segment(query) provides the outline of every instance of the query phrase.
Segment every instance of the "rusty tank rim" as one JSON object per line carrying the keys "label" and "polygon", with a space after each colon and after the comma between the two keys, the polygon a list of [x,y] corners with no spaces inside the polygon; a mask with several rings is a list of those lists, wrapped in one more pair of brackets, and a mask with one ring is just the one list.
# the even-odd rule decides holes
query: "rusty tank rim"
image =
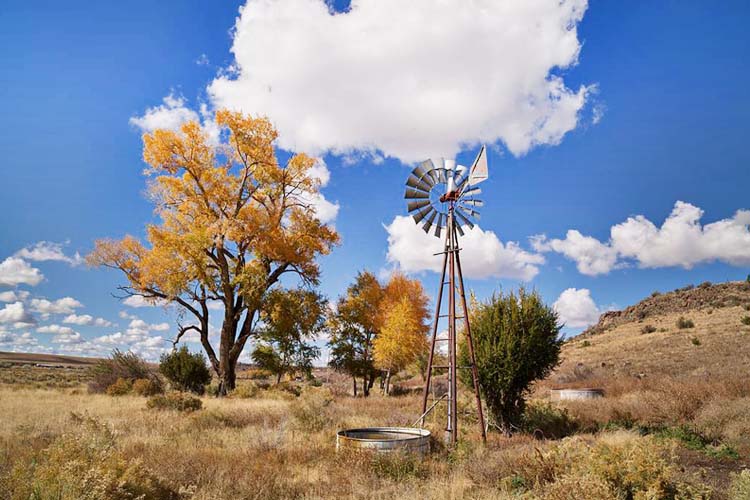
{"label": "rusty tank rim", "polygon": [[[415,441],[430,437],[431,434],[429,430],[419,428],[399,427],[367,427],[361,428],[345,429],[337,432],[337,437],[352,441],[371,442],[394,441],[400,442]],[[382,434],[382,437],[356,437],[357,434]],[[404,435],[390,439],[386,434]]]}

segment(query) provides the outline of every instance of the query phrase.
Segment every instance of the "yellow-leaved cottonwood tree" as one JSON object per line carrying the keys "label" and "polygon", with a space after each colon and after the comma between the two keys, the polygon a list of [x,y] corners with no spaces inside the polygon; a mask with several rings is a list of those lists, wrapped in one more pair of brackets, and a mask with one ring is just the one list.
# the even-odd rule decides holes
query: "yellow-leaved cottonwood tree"
{"label": "yellow-leaved cottonwood tree", "polygon": [[[161,222],[147,226],[147,245],[130,236],[117,240],[100,240],[88,258],[90,264],[120,269],[128,280],[128,285],[120,287],[127,295],[141,296],[152,302],[163,301],[177,305],[191,323],[180,324],[174,343],[189,331],[197,332],[210,363],[219,380],[219,395],[235,388],[237,362],[248,340],[257,334],[257,323],[269,291],[279,287],[283,274],[294,274],[306,285],[318,285],[319,272],[316,257],[329,252],[339,239],[335,230],[318,220],[311,201],[319,189],[319,182],[309,174],[316,161],[303,154],[293,155],[283,166],[278,163],[274,147],[277,132],[268,120],[222,110],[215,114],[216,123],[222,128],[224,141],[214,145],[197,122],[184,123],[179,131],[159,130],[144,135],[143,159],[149,166],[145,172],[151,179],[148,190]],[[212,300],[222,303],[220,338],[215,346],[209,338],[209,306]]]}
{"label": "yellow-leaved cottonwood tree", "polygon": [[328,327],[330,334],[331,364],[335,369],[349,373],[352,377],[355,397],[357,393],[357,376],[363,379],[363,393],[367,397],[378,373],[385,373],[385,389],[389,389],[390,375],[410,364],[427,350],[426,338],[427,328],[425,322],[429,315],[427,308],[428,299],[419,280],[412,280],[399,273],[394,273],[384,287],[371,272],[362,272],[348,289],[346,295],[339,299],[335,312],[329,316]]}

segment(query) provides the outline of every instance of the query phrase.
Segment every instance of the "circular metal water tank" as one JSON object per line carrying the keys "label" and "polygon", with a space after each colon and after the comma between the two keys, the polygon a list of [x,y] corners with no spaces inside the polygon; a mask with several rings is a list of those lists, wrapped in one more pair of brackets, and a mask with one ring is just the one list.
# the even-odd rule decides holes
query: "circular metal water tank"
{"label": "circular metal water tank", "polygon": [[556,389],[550,390],[550,398],[552,401],[569,400],[582,400],[600,398],[604,396],[604,392],[602,389],[592,388],[582,388],[578,389]]}
{"label": "circular metal water tank", "polygon": [[342,430],[337,433],[336,442],[336,449],[367,450],[382,452],[407,451],[424,455],[428,453],[430,448],[430,432],[424,429],[416,428],[382,427],[373,427],[369,428],[362,428]]}

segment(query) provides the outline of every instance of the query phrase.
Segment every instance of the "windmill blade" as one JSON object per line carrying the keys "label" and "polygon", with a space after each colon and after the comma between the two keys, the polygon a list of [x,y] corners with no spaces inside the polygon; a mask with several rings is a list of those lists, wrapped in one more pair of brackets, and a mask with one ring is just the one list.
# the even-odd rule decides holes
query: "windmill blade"
{"label": "windmill blade", "polygon": [[430,191],[432,186],[422,181],[414,176],[410,176],[407,180],[406,185],[413,188],[422,190],[428,192]]}
{"label": "windmill blade", "polygon": [[413,217],[416,223],[419,224],[430,212],[434,212],[434,210],[432,206],[427,206],[419,211],[413,215]]}
{"label": "windmill blade", "polygon": [[464,225],[468,225],[470,229],[474,227],[474,225],[462,211],[461,209],[456,209],[455,213],[462,222]]}
{"label": "windmill blade", "polygon": [[475,185],[482,182],[488,178],[488,169],[486,153],[486,147],[483,145],[471,168],[469,176],[469,185]]}
{"label": "windmill blade", "polygon": [[482,193],[481,188],[477,187],[471,187],[467,189],[462,193],[462,196],[474,196]]}
{"label": "windmill blade", "polygon": [[443,168],[438,168],[440,169],[436,169],[438,176],[438,182],[443,184],[447,183],[447,177],[446,170]]}
{"label": "windmill blade", "polygon": [[460,224],[456,224],[455,227],[459,235],[460,236],[464,236],[464,232],[462,229]]}
{"label": "windmill blade", "polygon": [[[421,163],[416,167],[412,170],[412,174],[419,179],[425,182],[429,183],[433,180],[429,174],[430,170],[434,168],[430,160],[426,160]],[[435,183],[433,182],[431,185]]]}
{"label": "windmill blade", "polygon": [[445,218],[444,214],[440,213],[438,219],[435,230],[435,236],[439,238],[440,237],[442,228],[445,227]]}
{"label": "windmill blade", "polygon": [[430,205],[430,200],[428,199],[424,199],[426,200],[422,200],[412,201],[407,204],[407,212],[411,212],[415,210],[420,209],[429,205]]}
{"label": "windmill blade", "polygon": [[406,199],[429,199],[429,194],[425,192],[420,191],[413,189],[406,189],[404,197]]}
{"label": "windmill blade", "polygon": [[429,234],[429,231],[437,214],[437,212],[433,211],[423,226],[423,230],[427,233]]}
{"label": "windmill blade", "polygon": [[468,204],[472,205],[476,207],[481,207],[485,204],[482,200],[476,199],[469,199],[465,200],[461,199],[460,203],[469,205]]}
{"label": "windmill blade", "polygon": [[474,210],[465,207],[461,207],[462,210],[473,218],[477,220],[477,221],[481,219],[481,214],[478,212]]}

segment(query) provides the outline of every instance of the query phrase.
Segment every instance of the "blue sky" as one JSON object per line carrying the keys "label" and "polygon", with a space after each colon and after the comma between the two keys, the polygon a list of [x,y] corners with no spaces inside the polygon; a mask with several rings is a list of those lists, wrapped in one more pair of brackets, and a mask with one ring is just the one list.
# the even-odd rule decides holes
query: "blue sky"
{"label": "blue sky", "polygon": [[[537,15],[554,24],[567,15],[543,6],[533,13],[509,11],[500,21],[477,26],[473,42],[461,16],[493,14],[461,11],[443,37],[453,45],[426,38],[421,47],[407,35],[432,24],[444,28],[449,11],[414,10],[385,13],[366,0],[352,6],[337,1],[323,17],[314,0],[251,2],[234,30],[241,2],[132,2],[125,6],[106,2],[5,2],[0,15],[0,98],[5,106],[0,122],[0,201],[4,213],[0,242],[0,299],[0,350],[45,350],[89,353],[106,352],[112,345],[94,340],[133,328],[142,337],[141,352],[153,356],[174,333],[174,316],[158,307],[129,307],[113,296],[122,279],[116,272],[87,268],[74,258],[90,251],[96,238],[140,234],[154,215],[145,196],[139,123],[161,108],[195,113],[224,104],[265,113],[280,124],[282,146],[299,145],[323,158],[331,179],[323,189],[325,199],[339,207],[333,222],[344,242],[322,261],[322,292],[335,299],[362,268],[382,274],[400,266],[422,279],[431,296],[437,291],[436,275],[389,247],[389,235],[405,245],[422,241],[395,218],[406,215],[402,186],[414,159],[455,153],[459,162],[470,163],[482,142],[490,144],[490,179],[482,185],[485,202],[477,244],[487,246],[468,285],[482,298],[501,288],[533,287],[560,309],[574,333],[609,307],[625,307],[655,290],[667,291],[690,283],[744,279],[750,271],[750,237],[747,212],[750,150],[746,146],[750,75],[747,2],[601,2],[576,4],[572,52],[549,55],[572,41],[569,32],[552,33],[550,43],[520,60],[500,45],[525,42],[506,33],[527,28]],[[512,82],[528,82],[547,103],[546,86],[553,77],[562,82],[561,109],[536,110],[553,130],[528,129],[535,138],[528,144],[508,131],[525,120],[525,97]],[[407,127],[415,97],[432,93],[458,97],[441,101],[434,115],[423,111],[417,126]],[[419,88],[423,69],[409,59],[434,59],[446,72]],[[367,67],[350,64],[362,44],[369,44]],[[258,87],[272,81],[275,99],[258,97]],[[366,102],[370,96],[388,103],[381,114]],[[15,285],[11,273],[39,271]],[[413,88],[398,89],[404,75],[419,83]],[[464,59],[478,62],[468,77]],[[469,104],[452,111],[453,102]]]}

